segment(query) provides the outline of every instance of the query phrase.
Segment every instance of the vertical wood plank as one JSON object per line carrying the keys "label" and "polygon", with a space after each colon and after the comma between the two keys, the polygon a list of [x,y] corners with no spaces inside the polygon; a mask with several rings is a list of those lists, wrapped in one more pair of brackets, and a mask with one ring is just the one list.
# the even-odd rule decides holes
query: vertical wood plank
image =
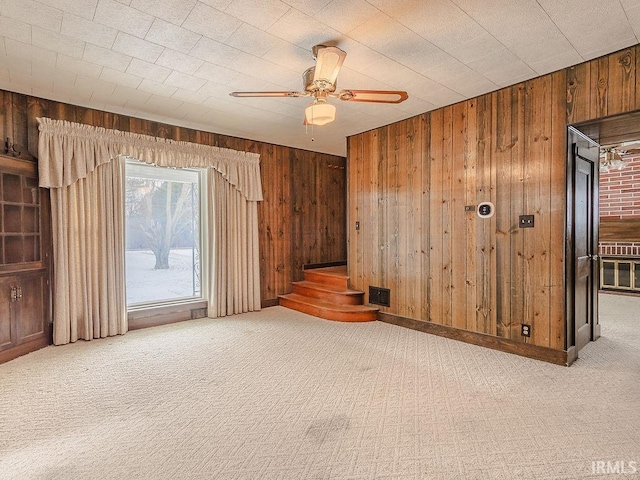
{"label": "vertical wood plank", "polygon": [[[494,329],[490,323],[490,313],[492,308],[491,299],[491,253],[490,238],[492,226],[492,219],[483,219],[477,218],[475,235],[476,241],[476,330],[485,333],[489,333]],[[477,116],[477,141],[476,194],[478,203],[487,201],[491,201],[491,151],[492,147],[491,136],[491,97],[486,95],[478,99]]]}
{"label": "vertical wood plank", "polygon": [[571,67],[566,70],[566,121],[570,124],[579,122],[590,118],[590,102],[591,98],[590,94],[591,82],[590,78],[591,72],[591,63],[587,62]]}
{"label": "vertical wood plank", "polygon": [[432,122],[430,112],[420,116],[419,133],[422,139],[421,160],[422,169],[421,182],[422,189],[420,217],[423,223],[423,233],[420,240],[421,244],[421,282],[420,290],[422,299],[421,304],[421,314],[420,319],[431,320],[431,314],[430,308],[431,304],[431,242],[432,234],[430,229],[431,221],[431,213],[430,209],[431,201],[431,128]]}
{"label": "vertical wood plank", "polygon": [[429,225],[430,236],[429,255],[429,321],[439,324],[444,324],[443,311],[443,238],[442,205],[444,196],[443,179],[443,133],[444,109],[439,109],[430,113],[431,120],[430,131],[430,170]]}
{"label": "vertical wood plank", "polygon": [[497,336],[510,339],[512,318],[511,315],[511,268],[512,262],[511,237],[514,232],[512,218],[511,182],[512,155],[514,143],[512,132],[512,102],[513,88],[508,88],[497,91],[494,97],[495,126],[495,161],[498,167],[495,186],[496,190],[496,290],[496,314],[497,318],[496,331]]}
{"label": "vertical wood plank", "polygon": [[467,258],[467,250],[464,245],[469,243],[467,236],[467,216],[465,212],[465,203],[468,138],[468,102],[461,102],[453,106],[452,151],[451,218],[451,237],[452,241],[451,256],[451,295],[452,299],[451,312],[452,319],[451,325],[457,328],[466,328],[467,300],[466,276],[467,268],[466,262]]}
{"label": "vertical wood plank", "polygon": [[406,300],[407,317],[412,318],[420,318],[423,292],[421,286],[422,270],[421,239],[424,235],[423,228],[423,216],[421,212],[422,197],[421,192],[422,164],[421,117],[413,117],[407,121],[407,129],[406,136],[407,148],[406,157],[408,161],[407,168],[406,205],[406,229],[405,233],[407,245],[406,266]]}
{"label": "vertical wood plank", "polygon": [[520,331],[520,323],[524,323],[525,313],[524,299],[525,293],[524,260],[524,247],[522,229],[518,228],[518,216],[524,213],[524,186],[525,140],[525,121],[524,117],[525,103],[525,84],[520,84],[514,87],[511,102],[513,147],[511,161],[510,195],[512,231],[510,248],[511,252],[511,331],[509,336],[511,340],[523,341]]}
{"label": "vertical wood plank", "polygon": [[607,99],[608,93],[608,87],[609,57],[603,57],[589,62],[591,75],[590,76],[591,87],[589,91],[590,97],[589,103],[590,105],[590,113],[589,118],[596,118],[603,117],[608,115],[608,103]]}
{"label": "vertical wood plank", "polygon": [[608,56],[609,61],[608,63],[607,114],[612,115],[633,110],[635,107],[635,69],[636,61],[634,48],[629,48],[615,53]]}
{"label": "vertical wood plank", "polygon": [[451,233],[453,221],[452,216],[452,182],[453,178],[452,155],[453,115],[453,106],[444,108],[443,135],[442,174],[442,182],[443,186],[442,195],[442,263],[443,277],[442,310],[443,324],[452,326],[452,306],[453,300],[451,268],[453,245],[453,239]]}
{"label": "vertical wood plank", "polygon": [[478,219],[476,211],[478,202],[477,197],[477,162],[478,150],[477,133],[479,112],[478,107],[479,98],[468,102],[468,109],[466,126],[467,131],[465,140],[466,144],[465,153],[465,186],[464,191],[465,205],[474,206],[473,210],[465,214],[465,234],[466,238],[465,253],[465,286],[466,308],[464,329],[476,331],[477,327],[476,321],[477,309],[477,277],[476,273],[477,263],[477,247],[476,230]]}
{"label": "vertical wood plank", "polygon": [[395,167],[395,177],[393,207],[395,219],[393,233],[391,240],[391,280],[390,284],[391,292],[395,291],[394,297],[397,304],[396,310],[403,316],[408,316],[407,294],[408,282],[407,276],[408,244],[407,205],[407,177],[408,173],[407,142],[407,128],[408,122],[397,122],[392,129],[392,137],[389,141]]}
{"label": "vertical wood plank", "polygon": [[566,333],[564,309],[559,307],[564,305],[566,283],[564,276],[565,272],[564,257],[565,239],[566,183],[566,153],[567,149],[566,140],[567,129],[564,117],[565,99],[561,90],[562,83],[566,83],[566,74],[562,71],[552,74],[551,152],[550,193],[551,235],[551,241],[549,249],[550,263],[550,303],[549,314],[550,332],[549,347],[558,350],[564,350]]}

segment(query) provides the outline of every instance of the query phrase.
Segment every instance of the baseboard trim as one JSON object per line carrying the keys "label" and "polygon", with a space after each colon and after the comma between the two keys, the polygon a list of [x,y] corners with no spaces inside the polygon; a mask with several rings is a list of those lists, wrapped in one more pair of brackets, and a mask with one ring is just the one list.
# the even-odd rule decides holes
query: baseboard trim
{"label": "baseboard trim", "polygon": [[382,312],[378,312],[378,320],[384,322],[427,333],[463,342],[497,350],[551,363],[564,366],[568,365],[566,352],[501,338],[482,333],[459,329],[426,321],[422,321]]}
{"label": "baseboard trim", "polygon": [[35,351],[48,346],[50,344],[49,342],[48,335],[34,340],[10,348],[4,351],[0,352],[0,364],[5,363],[9,361],[24,355]]}
{"label": "baseboard trim", "polygon": [[276,306],[280,305],[279,304],[279,299],[277,298],[274,299],[266,300],[261,301],[261,308],[266,308]]}
{"label": "baseboard trim", "polygon": [[578,352],[575,346],[571,346],[567,351],[567,365],[570,366],[577,360],[578,356]]}

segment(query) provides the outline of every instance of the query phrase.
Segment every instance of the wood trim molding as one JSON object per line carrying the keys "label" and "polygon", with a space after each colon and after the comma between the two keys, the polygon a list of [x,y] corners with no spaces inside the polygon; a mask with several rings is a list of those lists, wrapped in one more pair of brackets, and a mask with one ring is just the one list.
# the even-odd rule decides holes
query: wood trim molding
{"label": "wood trim molding", "polygon": [[279,305],[279,299],[277,298],[273,299],[262,300],[261,304],[261,308],[267,308],[277,306]]}
{"label": "wood trim molding", "polygon": [[29,342],[24,343],[14,347],[8,349],[0,353],[0,364],[5,363],[9,361],[42,348],[49,346],[50,342],[48,333],[46,336]]}
{"label": "wood trim molding", "polygon": [[347,261],[345,260],[341,260],[343,261],[337,261],[320,263],[304,264],[303,266],[303,270],[314,269],[328,267],[347,265]]}
{"label": "wood trim molding", "polygon": [[192,302],[154,307],[128,311],[128,331],[144,328],[174,323],[199,318],[207,317],[207,300],[199,300]]}
{"label": "wood trim molding", "polygon": [[378,312],[378,320],[384,322],[443,337],[505,352],[564,366],[568,365],[567,352],[533,345],[480,333],[432,323],[427,321],[421,321],[387,313]]}

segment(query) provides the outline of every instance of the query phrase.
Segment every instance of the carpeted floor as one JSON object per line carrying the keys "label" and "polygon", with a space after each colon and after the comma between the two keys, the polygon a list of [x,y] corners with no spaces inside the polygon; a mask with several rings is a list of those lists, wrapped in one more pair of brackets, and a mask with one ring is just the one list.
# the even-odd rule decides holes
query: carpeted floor
{"label": "carpeted floor", "polygon": [[325,321],[279,307],[217,320],[205,319],[131,332],[125,336],[44,349],[0,366],[0,479],[449,479],[640,478],[640,297],[600,295],[602,338],[586,347],[572,368],[560,367],[381,323],[347,324]]}

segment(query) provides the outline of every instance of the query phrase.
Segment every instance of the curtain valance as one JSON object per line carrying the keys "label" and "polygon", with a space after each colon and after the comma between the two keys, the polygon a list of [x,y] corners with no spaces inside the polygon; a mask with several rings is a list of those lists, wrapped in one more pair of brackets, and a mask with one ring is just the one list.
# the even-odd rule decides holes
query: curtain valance
{"label": "curtain valance", "polygon": [[130,157],[147,163],[165,167],[188,168],[214,168],[249,201],[259,201],[263,200],[258,154],[138,134],[47,118],[37,118],[39,125],[39,141],[38,158],[40,186],[48,188],[66,187],[85,177],[98,166],[120,156]]}

